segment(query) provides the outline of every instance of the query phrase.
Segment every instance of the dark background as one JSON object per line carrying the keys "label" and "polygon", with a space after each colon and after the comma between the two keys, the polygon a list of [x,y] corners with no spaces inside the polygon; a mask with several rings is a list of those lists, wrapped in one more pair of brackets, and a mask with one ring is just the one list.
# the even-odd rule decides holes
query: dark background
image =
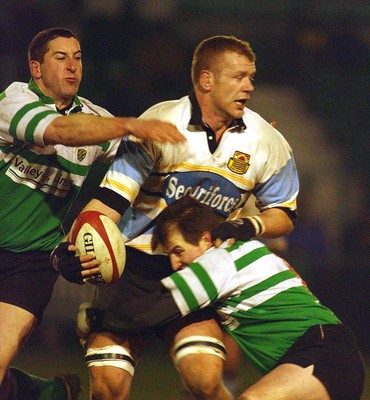
{"label": "dark background", "polygon": [[[294,151],[301,180],[301,190],[298,202],[299,217],[296,229],[286,240],[288,245],[286,255],[324,304],[332,308],[344,322],[351,326],[366,357],[370,355],[369,246],[369,129],[370,3],[366,1],[323,1],[215,0],[211,1],[191,0],[104,0],[68,1],[2,0],[0,6],[0,92],[14,81],[28,81],[27,48],[32,37],[40,30],[54,26],[63,26],[74,31],[81,39],[83,54],[84,77],[79,94],[108,109],[115,115],[137,116],[154,103],[184,96],[191,90],[190,69],[192,53],[196,45],[206,37],[219,34],[234,35],[250,42],[257,56],[256,88],[249,106],[267,119],[278,120],[278,129],[286,136]],[[76,287],[64,283],[57,289],[47,317],[53,319],[61,311],[58,305],[73,293],[77,304],[90,290],[85,288],[77,292]],[[67,322],[74,319],[75,310],[66,308]],[[85,188],[85,193],[90,194],[91,188]]]}

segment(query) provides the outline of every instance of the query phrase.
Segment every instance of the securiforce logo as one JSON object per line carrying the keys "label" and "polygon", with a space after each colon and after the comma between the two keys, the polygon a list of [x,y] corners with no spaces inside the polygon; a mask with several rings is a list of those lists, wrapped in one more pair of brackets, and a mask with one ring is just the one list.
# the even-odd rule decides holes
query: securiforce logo
{"label": "securiforce logo", "polygon": [[207,172],[186,172],[171,174],[164,183],[164,196],[168,205],[188,194],[192,196],[202,203],[211,207],[221,214],[226,217],[233,211],[238,208],[245,200],[245,196],[243,196],[241,190],[235,186],[232,182],[218,175]]}
{"label": "securiforce logo", "polygon": [[233,172],[237,174],[244,174],[248,171],[250,164],[250,155],[247,154],[239,151],[235,151],[234,156],[230,158],[228,164],[228,168]]}
{"label": "securiforce logo", "polygon": [[27,185],[30,188],[52,194],[59,197],[65,197],[73,182],[68,173],[46,165],[30,163],[24,158],[17,155],[12,161],[12,163],[5,174],[16,183]]}

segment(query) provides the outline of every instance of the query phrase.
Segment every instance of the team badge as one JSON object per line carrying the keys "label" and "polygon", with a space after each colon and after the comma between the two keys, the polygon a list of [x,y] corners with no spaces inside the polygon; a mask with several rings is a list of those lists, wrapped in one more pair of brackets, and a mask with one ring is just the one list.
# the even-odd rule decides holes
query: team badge
{"label": "team badge", "polygon": [[243,153],[239,151],[235,151],[234,155],[231,159],[230,157],[228,164],[228,168],[233,172],[237,174],[242,174],[246,173],[249,168],[250,164],[250,155]]}
{"label": "team badge", "polygon": [[77,160],[80,162],[82,162],[85,158],[87,154],[87,150],[83,148],[79,148],[77,151]]}

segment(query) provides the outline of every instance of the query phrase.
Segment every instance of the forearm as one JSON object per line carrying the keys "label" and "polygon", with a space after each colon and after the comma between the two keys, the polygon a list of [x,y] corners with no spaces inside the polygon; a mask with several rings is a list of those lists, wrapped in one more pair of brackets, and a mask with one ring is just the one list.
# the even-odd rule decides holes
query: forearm
{"label": "forearm", "polygon": [[158,120],[140,120],[136,118],[114,117],[105,117],[83,114],[75,114],[56,118],[51,122],[45,131],[43,140],[45,144],[62,144],[68,146],[90,145],[102,143],[108,140],[122,137],[130,134],[143,139],[148,139],[163,142],[177,143],[185,140],[184,136],[178,131],[174,125]]}
{"label": "forearm", "polygon": [[224,241],[229,239],[247,241],[255,237],[273,238],[277,238],[291,233],[294,228],[294,223],[291,217],[284,211],[278,208],[273,208],[262,212],[261,214],[229,220],[221,224],[215,229],[212,232],[212,238],[216,247],[219,247]]}
{"label": "forearm", "polygon": [[119,329],[129,333],[144,332],[163,325],[175,319],[181,318],[181,314],[168,290],[163,292],[159,291],[151,293],[130,302],[131,304],[127,311],[118,317],[106,310],[103,310],[97,307],[91,307],[86,310],[88,319],[88,324],[91,332],[104,331],[110,330],[115,325],[119,326]]}
{"label": "forearm", "polygon": [[132,131],[132,121],[135,118],[116,118],[102,117],[93,115],[81,114],[75,114],[66,117],[62,116],[53,120],[46,130],[44,136],[45,144],[62,144],[68,146],[90,145],[102,143],[108,140],[124,136],[128,134]]}
{"label": "forearm", "polygon": [[265,211],[257,215],[262,223],[261,234],[260,232],[258,236],[266,238],[277,238],[288,234],[292,232],[294,228],[293,220],[282,210],[277,208],[273,208]]}

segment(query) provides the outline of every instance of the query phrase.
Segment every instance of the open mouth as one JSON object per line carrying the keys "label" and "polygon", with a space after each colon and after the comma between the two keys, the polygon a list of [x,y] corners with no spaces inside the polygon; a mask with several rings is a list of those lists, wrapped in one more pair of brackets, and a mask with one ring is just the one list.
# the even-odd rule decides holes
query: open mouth
{"label": "open mouth", "polygon": [[240,105],[244,107],[247,101],[247,99],[239,99],[235,101],[238,105]]}

